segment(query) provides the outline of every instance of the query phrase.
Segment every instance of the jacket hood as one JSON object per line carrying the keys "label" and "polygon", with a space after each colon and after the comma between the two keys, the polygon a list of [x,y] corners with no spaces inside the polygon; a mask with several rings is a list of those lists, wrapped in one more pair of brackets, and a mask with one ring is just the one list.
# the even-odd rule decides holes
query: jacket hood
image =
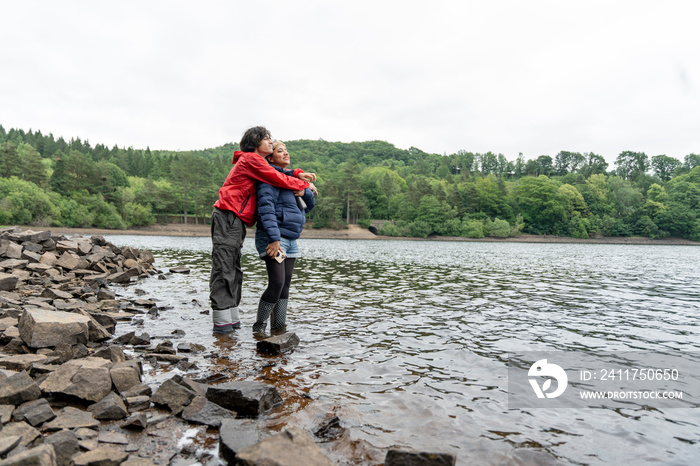
{"label": "jacket hood", "polygon": [[232,164],[236,164],[237,162],[244,153],[245,152],[238,150],[240,151],[235,151],[233,157]]}

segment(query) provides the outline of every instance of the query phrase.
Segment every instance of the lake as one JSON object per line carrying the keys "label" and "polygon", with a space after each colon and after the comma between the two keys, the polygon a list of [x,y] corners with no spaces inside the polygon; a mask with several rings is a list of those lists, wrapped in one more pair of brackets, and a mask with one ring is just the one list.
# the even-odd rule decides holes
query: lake
{"label": "lake", "polygon": [[[629,463],[696,464],[700,461],[700,416],[697,397],[686,399],[682,408],[657,409],[652,403],[612,401],[599,408],[547,409],[509,406],[509,368],[511,355],[531,351],[564,353],[571,358],[618,352],[665,353],[700,360],[700,247],[668,246],[400,241],[299,240],[304,256],[298,260],[290,294],[288,329],[298,334],[302,344],[288,355],[273,357],[257,354],[251,330],[259,297],[267,284],[265,270],[248,237],[243,248],[244,287],[241,313],[243,329],[224,337],[213,337],[207,309],[211,243],[209,238],[110,235],[109,242],[152,250],[159,269],[182,265],[191,268],[190,275],[172,274],[165,280],[150,278],[117,290],[122,298],[135,298],[138,288],[165,309],[156,319],[147,318],[138,330],[165,337],[178,328],[186,332],[184,340],[204,344],[210,352],[196,361],[204,375],[254,379],[275,384],[286,402],[259,421],[274,430],[293,424],[311,432],[330,415],[338,416],[346,435],[320,444],[326,454],[341,464],[380,464],[388,448],[455,453],[459,464],[612,464]],[[687,391],[697,389],[699,374],[690,374]],[[135,329],[132,324],[118,324],[118,335]],[[170,378],[172,372],[150,376]]]}

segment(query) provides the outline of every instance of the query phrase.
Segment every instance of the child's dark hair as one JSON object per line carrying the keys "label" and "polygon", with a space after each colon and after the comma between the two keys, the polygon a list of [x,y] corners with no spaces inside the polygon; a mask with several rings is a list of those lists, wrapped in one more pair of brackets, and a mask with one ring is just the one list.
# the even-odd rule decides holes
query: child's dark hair
{"label": "child's dark hair", "polygon": [[263,140],[266,138],[272,137],[270,133],[265,127],[261,126],[257,126],[248,129],[244,134],[240,142],[240,149],[245,152],[254,152],[260,145]]}

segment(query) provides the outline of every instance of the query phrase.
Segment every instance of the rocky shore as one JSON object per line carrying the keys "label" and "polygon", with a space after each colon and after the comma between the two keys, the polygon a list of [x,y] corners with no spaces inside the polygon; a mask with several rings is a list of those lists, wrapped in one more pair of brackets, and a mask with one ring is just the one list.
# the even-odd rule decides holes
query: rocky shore
{"label": "rocky shore", "polygon": [[[118,248],[99,235],[66,237],[47,231],[34,231],[15,228],[0,229],[0,465],[140,465],[161,464],[334,465],[319,447],[317,441],[344,433],[339,418],[330,417],[310,433],[291,425],[281,432],[264,432],[254,420],[284,401],[272,384],[247,380],[217,382],[174,375],[156,386],[144,383],[144,365],[189,371],[193,365],[187,355],[207,350],[199,344],[164,340],[155,344],[147,333],[130,332],[115,338],[115,329],[120,323],[160,312],[155,302],[148,299],[120,300],[110,286],[125,286],[150,277],[166,279],[169,273],[187,273],[186,269],[156,270],[151,252],[128,247]],[[453,455],[388,450],[384,465],[448,465],[457,462]],[[300,340],[290,332],[258,343],[258,351],[275,353],[292,350]],[[218,441],[217,448],[203,450],[181,440],[191,434],[193,426],[205,426]]]}

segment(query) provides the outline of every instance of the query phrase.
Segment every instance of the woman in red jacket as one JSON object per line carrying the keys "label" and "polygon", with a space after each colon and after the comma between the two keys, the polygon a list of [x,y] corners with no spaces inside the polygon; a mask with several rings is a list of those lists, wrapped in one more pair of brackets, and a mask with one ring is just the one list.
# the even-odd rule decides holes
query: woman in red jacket
{"label": "woman in red jacket", "polygon": [[[256,197],[256,182],[260,181],[277,187],[299,191],[308,187],[315,191],[315,187],[309,182],[315,180],[315,174],[294,170],[294,177],[283,174],[274,169],[264,158],[273,152],[270,132],[261,125],[248,129],[244,134],[240,143],[241,150],[234,152],[233,167],[219,191],[219,198],[214,207],[211,218],[212,252],[212,269],[210,279],[210,298],[214,328],[214,333],[229,333],[235,328],[240,328],[239,309],[242,287],[241,250],[246,232],[245,225],[253,226],[257,220]],[[270,251],[274,255],[278,251]]]}

